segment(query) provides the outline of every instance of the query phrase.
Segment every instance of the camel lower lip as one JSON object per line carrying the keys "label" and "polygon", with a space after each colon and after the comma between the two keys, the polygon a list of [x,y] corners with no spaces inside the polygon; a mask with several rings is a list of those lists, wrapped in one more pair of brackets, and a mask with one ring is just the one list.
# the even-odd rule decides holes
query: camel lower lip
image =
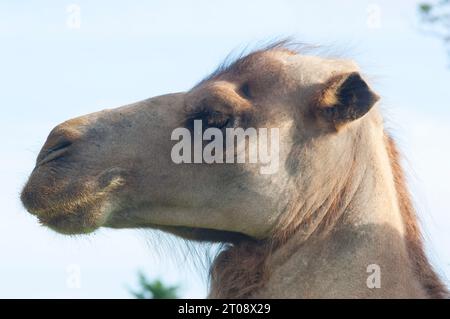
{"label": "camel lower lip", "polygon": [[92,232],[96,230],[99,226],[91,225],[87,225],[83,220],[82,216],[76,216],[78,215],[70,216],[66,216],[60,215],[62,216],[46,217],[38,217],[40,223],[45,226],[59,233],[64,234],[72,235],[77,234],[87,234]]}

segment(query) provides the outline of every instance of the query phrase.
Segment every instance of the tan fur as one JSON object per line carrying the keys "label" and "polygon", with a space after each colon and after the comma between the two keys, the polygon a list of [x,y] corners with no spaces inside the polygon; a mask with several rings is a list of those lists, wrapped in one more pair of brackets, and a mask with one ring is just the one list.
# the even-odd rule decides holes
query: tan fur
{"label": "tan fur", "polygon": [[[24,206],[44,224],[59,232],[69,234],[90,232],[100,227],[123,228],[151,228],[163,230],[190,240],[222,242],[224,247],[211,266],[210,298],[437,298],[446,296],[446,289],[427,261],[411,201],[405,183],[394,142],[385,134],[381,115],[375,104],[378,99],[360,74],[357,65],[352,61],[304,55],[288,49],[281,43],[252,53],[218,69],[188,92],[164,95],[115,109],[98,112],[65,122],[53,129],[38,158],[37,165],[21,195]],[[260,175],[258,164],[176,164],[170,160],[172,145],[171,132],[181,126],[189,129],[196,118],[210,125],[236,122],[245,127],[280,129],[280,168],[272,175]],[[371,264],[381,265],[383,286],[379,289],[368,289],[366,267]]]}

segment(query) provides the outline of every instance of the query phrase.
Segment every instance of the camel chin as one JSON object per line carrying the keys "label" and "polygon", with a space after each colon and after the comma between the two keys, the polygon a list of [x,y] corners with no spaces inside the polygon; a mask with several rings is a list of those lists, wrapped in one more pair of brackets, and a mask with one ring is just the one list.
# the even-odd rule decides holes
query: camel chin
{"label": "camel chin", "polygon": [[[96,214],[94,216],[90,216],[83,211],[75,211],[68,214],[61,214],[60,216],[56,216],[47,218],[42,216],[38,217],[39,223],[61,234],[68,235],[88,234],[93,232],[103,225],[102,218],[94,217]],[[92,209],[86,208],[87,211],[92,212]]]}

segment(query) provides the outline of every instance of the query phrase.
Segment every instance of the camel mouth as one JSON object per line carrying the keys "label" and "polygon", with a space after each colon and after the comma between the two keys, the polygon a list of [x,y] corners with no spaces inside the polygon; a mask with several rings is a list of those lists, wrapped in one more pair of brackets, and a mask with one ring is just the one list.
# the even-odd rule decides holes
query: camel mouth
{"label": "camel mouth", "polygon": [[105,224],[111,213],[112,209],[112,193],[119,188],[125,183],[124,179],[115,174],[116,170],[108,170],[93,178],[71,181],[66,178],[55,181],[47,174],[48,169],[43,170],[43,167],[39,167],[39,169],[31,175],[21,194],[21,200],[26,210],[31,214],[36,216],[41,224],[50,228],[58,233],[67,234],[84,234],[92,232]]}

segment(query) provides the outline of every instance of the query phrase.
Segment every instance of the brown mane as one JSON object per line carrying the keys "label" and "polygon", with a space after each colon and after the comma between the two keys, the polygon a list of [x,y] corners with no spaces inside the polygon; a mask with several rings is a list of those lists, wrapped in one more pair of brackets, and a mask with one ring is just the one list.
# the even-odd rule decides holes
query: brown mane
{"label": "brown mane", "polygon": [[418,223],[415,211],[407,185],[403,170],[400,161],[400,155],[394,141],[389,135],[385,134],[385,142],[391,164],[397,195],[399,205],[405,229],[405,239],[408,250],[409,257],[414,267],[415,275],[431,298],[444,298],[448,297],[448,290],[441,282],[429,263],[425,254],[422,235]]}

